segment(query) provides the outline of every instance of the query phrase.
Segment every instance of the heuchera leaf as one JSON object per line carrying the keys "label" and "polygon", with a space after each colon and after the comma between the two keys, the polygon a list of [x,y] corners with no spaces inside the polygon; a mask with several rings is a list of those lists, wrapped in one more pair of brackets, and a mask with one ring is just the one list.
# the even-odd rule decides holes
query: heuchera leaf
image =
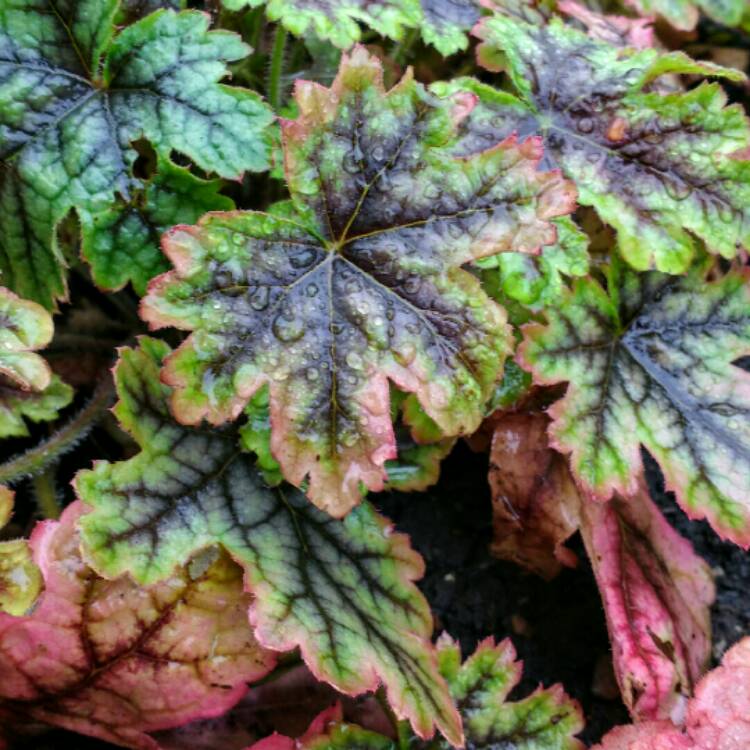
{"label": "heuchera leaf", "polygon": [[[539,688],[526,698],[513,702],[507,700],[509,694],[519,684],[523,665],[515,659],[515,650],[508,639],[496,645],[491,638],[481,642],[474,654],[462,664],[459,646],[444,634],[437,643],[441,672],[448,681],[464,722],[467,746],[476,750],[499,748],[503,750],[583,750],[583,744],[573,736],[583,728],[583,719],[579,705],[567,696],[560,685],[545,689]],[[341,708],[337,705],[323,712],[315,719],[302,737],[294,739],[277,734],[255,743],[249,750],[350,750],[392,750],[399,746],[391,739],[371,730],[343,721]],[[442,739],[426,742],[409,737],[406,746],[419,750],[447,750],[450,746]]]}
{"label": "heuchera leaf", "polygon": [[268,18],[273,21],[278,21],[291,33],[301,36],[310,31],[320,38],[326,40],[343,49],[350,47],[361,38],[360,23],[383,36],[400,40],[406,28],[418,27],[422,17],[420,0],[307,0],[222,0],[223,6],[230,10],[237,10],[247,7],[257,7],[265,5]]}
{"label": "heuchera leaf", "polygon": [[118,199],[100,211],[79,210],[82,229],[82,254],[91,266],[92,277],[100,288],[111,290],[119,289],[131,280],[138,295],[144,295],[149,280],[168,269],[168,265],[159,245],[160,235],[167,229],[177,224],[196,222],[204,213],[213,210],[229,210],[235,207],[233,201],[219,193],[223,183],[219,180],[206,181],[193,176],[187,169],[177,166],[160,157],[157,171],[148,182],[131,190],[129,200]]}
{"label": "heuchera leaf", "polygon": [[46,0],[10,0],[0,11],[0,230],[0,278],[6,286],[49,307],[65,294],[62,256],[55,237],[55,227],[71,208],[104,211],[118,193],[128,197],[131,185],[131,167],[137,155],[130,142],[146,137],[165,160],[172,150],[185,154],[203,169],[228,177],[268,167],[269,142],[264,133],[274,118],[269,108],[252,92],[215,83],[226,74],[226,63],[244,57],[250,49],[235,35],[222,31],[207,32],[208,15],[196,12],[157,11],[114,36],[113,19],[118,8],[117,0],[68,0],[56,3],[57,13],[49,12]]}
{"label": "heuchera leaf", "polygon": [[694,698],[689,702],[686,718],[681,728],[667,721],[655,721],[614,728],[593,750],[745,750],[750,744],[750,639],[745,638],[726,653],[720,666],[705,676],[698,686]]}
{"label": "heuchera leaf", "polygon": [[628,16],[600,13],[575,0],[561,0],[557,4],[557,8],[560,12],[581,22],[586,28],[589,35],[593,38],[618,46],[630,46],[640,48],[655,47],[655,38],[653,26],[653,18],[633,18]]}
{"label": "heuchera leaf", "polygon": [[658,459],[670,488],[690,517],[706,518],[720,534],[741,545],[750,547],[750,420],[750,375],[732,363],[750,352],[750,295],[747,273],[732,272],[713,282],[705,281],[698,272],[681,279],[654,272],[638,275],[615,264],[610,270],[607,292],[594,279],[579,280],[560,306],[547,312],[548,325],[527,325],[519,357],[540,383],[570,382],[566,395],[550,409],[553,447],[570,454],[573,471],[585,490],[604,500],[616,491],[626,496],[636,491],[641,468],[640,443]]}
{"label": "heuchera leaf", "polygon": [[493,493],[494,536],[492,550],[498,556],[515,561],[549,578],[558,571],[560,563],[571,564],[576,560],[572,553],[560,545],[579,528],[595,573],[607,617],[615,669],[623,699],[634,718],[647,719],[679,717],[710,656],[710,608],[715,594],[709,568],[668,524],[640,482],[636,494],[626,500],[618,496],[605,503],[595,503],[579,494],[564,457],[549,447],[547,432],[549,418],[544,413],[523,411],[491,417],[494,428],[489,478]]}
{"label": "heuchera leaf", "polygon": [[555,577],[563,565],[572,567],[577,563],[576,555],[563,544],[579,527],[579,494],[564,456],[549,448],[547,436],[548,418],[543,414],[501,413],[491,419],[494,430],[492,435],[489,474],[493,512],[493,540],[490,548],[493,555],[517,563],[547,579]]}
{"label": "heuchera leaf", "polygon": [[710,608],[715,594],[709,566],[694,553],[690,544],[672,528],[649,497],[644,487],[626,501],[617,496],[607,503],[583,502],[581,506],[581,532],[604,604],[612,646],[614,667],[625,704],[635,719],[682,718],[688,698],[704,671],[711,652]]}
{"label": "heuchera leaf", "polygon": [[392,532],[390,525],[365,502],[341,523],[314,508],[300,492],[287,485],[271,490],[249,456],[240,451],[236,431],[180,426],[168,412],[169,388],[158,381],[160,362],[170,349],[160,341],[143,339],[139,350],[123,349],[115,373],[120,400],[114,412],[143,449],[135,458],[119,463],[98,462],[93,470],[79,473],[75,483],[81,498],[95,509],[80,520],[86,554],[103,574],[110,576],[128,572],[145,584],[164,577],[196,551],[220,543],[245,569],[245,584],[255,597],[249,613],[258,639],[264,646],[281,651],[298,647],[314,675],[353,695],[374,688],[382,681],[397,715],[410,720],[418,734],[429,737],[435,725],[455,744],[461,744],[461,725],[439,672],[429,638],[433,626],[428,606],[412,581],[423,574],[423,561],[411,550],[406,537]]}
{"label": "heuchera leaf", "polygon": [[255,642],[245,616],[251,597],[243,593],[241,570],[224,555],[204,554],[160,583],[142,589],[126,577],[112,581],[101,579],[81,560],[76,525],[82,511],[80,502],[68,507],[59,522],[40,522],[30,539],[34,558],[44,577],[45,590],[31,614],[22,618],[0,613],[0,716],[8,728],[34,719],[133,748],[155,750],[159,745],[145,733],[224,712],[243,696],[247,682],[261,678],[273,668],[276,658]]}
{"label": "heuchera leaf", "polygon": [[50,342],[53,334],[52,318],[40,305],[20,298],[5,288],[0,287],[0,437],[23,436],[29,434],[23,417],[36,421],[51,420],[57,416],[58,410],[70,403],[73,393],[72,389],[52,373],[47,363],[35,350],[43,348]]}
{"label": "heuchera leaf", "polygon": [[[42,586],[41,573],[32,560],[28,542],[24,539],[0,542],[0,613],[4,612],[14,615],[24,615],[37,598]],[[0,531],[8,524],[13,510],[14,494],[9,488],[0,485]]]}
{"label": "heuchera leaf", "polygon": [[420,26],[423,39],[434,46],[443,56],[449,56],[468,47],[468,32],[480,18],[480,0],[420,0],[424,18],[423,22]]}
{"label": "heuchera leaf", "polygon": [[194,332],[167,363],[161,377],[175,388],[172,405],[178,420],[192,425],[204,418],[215,424],[235,418],[258,388],[269,381],[273,451],[287,479],[298,486],[307,476],[311,501],[332,514],[342,516],[361,499],[360,484],[379,491],[385,479],[384,461],[396,455],[389,409],[388,380],[416,395],[425,411],[447,436],[472,432],[481,419],[483,405],[499,375],[509,339],[503,311],[486,296],[475,277],[459,266],[483,256],[509,250],[533,252],[556,238],[550,219],[571,210],[575,191],[555,173],[538,173],[539,141],[507,139],[494,148],[464,159],[449,155],[455,132],[453,123],[467,108],[435,101],[409,74],[386,94],[379,62],[360,47],[345,57],[331,89],[303,81],[295,88],[300,118],[282,123],[287,182],[300,213],[297,217],[246,212],[207,215],[196,227],[177,227],[165,236],[164,247],[176,270],[154,280],[142,306],[142,315],[154,328],[170,325]]}
{"label": "heuchera leaf", "polygon": [[746,0],[626,0],[626,4],[644,14],[659,14],[673,26],[682,30],[692,30],[697,25],[701,12],[707,15],[716,21],[727,26],[738,26],[742,20],[747,8]]}
{"label": "heuchera leaf", "polygon": [[577,183],[580,203],[593,206],[603,220],[617,230],[622,253],[633,266],[643,271],[653,266],[669,273],[683,273],[697,250],[696,237],[704,241],[710,252],[733,258],[739,245],[750,246],[750,162],[737,153],[750,144],[750,129],[741,105],[726,106],[726,96],[717,84],[703,84],[688,91],[658,93],[649,85],[661,75],[683,73],[718,75],[741,81],[744,74],[691,60],[682,53],[662,53],[653,49],[636,50],[598,41],[554,18],[544,25],[534,25],[500,14],[480,20],[474,32],[484,43],[477,49],[480,63],[497,70],[499,52],[520,97],[506,106],[498,102],[494,123],[497,132],[540,133],[545,141],[545,157]]}

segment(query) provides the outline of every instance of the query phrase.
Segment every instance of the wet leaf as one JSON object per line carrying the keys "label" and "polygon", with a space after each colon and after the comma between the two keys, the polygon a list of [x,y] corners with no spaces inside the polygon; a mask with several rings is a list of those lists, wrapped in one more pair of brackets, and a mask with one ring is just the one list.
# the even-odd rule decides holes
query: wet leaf
{"label": "wet leaf", "polygon": [[489,482],[492,493],[493,521],[493,539],[490,550],[497,557],[515,562],[547,579],[557,575],[563,565],[572,567],[577,563],[576,555],[563,544],[579,528],[579,495],[564,456],[549,447],[547,436],[548,418],[543,414],[515,413],[501,414],[491,419],[493,427],[490,458]]}
{"label": "wet leaf", "polygon": [[[467,746],[476,750],[499,748],[506,750],[583,750],[583,744],[573,736],[584,727],[579,705],[567,696],[560,685],[545,689],[539,688],[526,698],[511,702],[506,699],[521,679],[522,663],[515,660],[516,654],[510,641],[505,640],[496,645],[491,638],[481,642],[474,654],[462,664],[459,646],[445,635],[439,639],[438,648],[441,671],[450,684],[451,692],[464,720]],[[340,707],[336,706],[323,712],[316,718],[302,737],[295,739],[276,734],[253,745],[249,750],[344,750],[355,748],[362,750],[392,750],[398,746],[394,740],[379,733],[344,721]],[[443,738],[426,743],[411,736],[405,740],[413,750],[449,750],[450,746]]]}
{"label": "wet leaf", "polygon": [[750,128],[740,105],[726,106],[726,96],[718,85],[704,83],[688,91],[658,93],[651,84],[664,74],[720,75],[733,80],[743,80],[743,73],[693,61],[681,53],[663,53],[653,49],[636,50],[598,41],[552,17],[547,25],[530,24],[513,17],[497,14],[482,20],[474,31],[484,43],[478,48],[479,62],[492,69],[505,65],[521,98],[499,93],[492,122],[495,133],[541,134],[545,144],[545,165],[558,166],[577,184],[580,204],[593,206],[603,220],[617,230],[621,252],[634,267],[642,271],[652,267],[671,273],[683,273],[698,249],[697,236],[711,252],[732,258],[740,245],[750,246],[750,161],[737,153],[750,143]]}
{"label": "wet leaf", "polygon": [[581,531],[603,601],[612,645],[613,662],[624,703],[636,720],[682,718],[688,700],[707,665],[711,652],[710,608],[715,594],[709,566],[694,553],[691,545],[672,528],[649,497],[644,487],[627,500],[616,496],[608,503],[584,502],[581,507]]}
{"label": "wet leaf", "polygon": [[58,13],[49,13],[46,0],[15,0],[0,15],[0,101],[13,103],[0,109],[0,278],[7,287],[48,307],[66,296],[64,263],[56,236],[56,226],[73,207],[92,212],[109,210],[118,193],[128,200],[132,184],[132,167],[137,154],[130,143],[145,137],[165,160],[173,150],[184,154],[203,169],[228,177],[267,168],[269,147],[265,133],[274,115],[255,93],[217,83],[226,73],[226,63],[244,57],[250,50],[234,35],[223,31],[207,32],[208,16],[197,12],[158,11],[115,34],[116,0],[82,0],[58,3]]}
{"label": "wet leaf", "polygon": [[616,492],[626,496],[635,492],[642,469],[640,445],[644,445],[660,463],[668,485],[691,518],[706,518],[720,534],[741,545],[750,545],[750,420],[750,375],[732,363],[750,352],[750,295],[746,273],[732,272],[714,282],[705,281],[697,271],[682,279],[654,272],[639,275],[616,264],[610,270],[607,292],[593,279],[579,280],[560,306],[547,312],[548,325],[527,325],[519,355],[539,383],[569,382],[567,394],[549,410],[554,420],[550,430],[553,447],[571,455],[572,470],[586,491],[604,500]]}
{"label": "wet leaf", "polygon": [[[28,543],[25,539],[20,539],[0,542],[0,618],[3,612],[19,616],[25,614],[36,600],[42,588],[42,580],[40,571],[33,561]],[[0,531],[7,525],[12,515],[15,494],[7,487],[0,485]]]}
{"label": "wet leaf", "polygon": [[51,372],[48,363],[35,351],[43,348],[50,342],[53,332],[52,318],[46,310],[36,303],[22,299],[8,290],[0,287],[0,437],[23,436],[28,434],[24,418],[34,421],[53,420],[60,409],[70,403],[73,393],[72,389]]}
{"label": "wet leaf", "polygon": [[31,614],[22,618],[0,613],[0,714],[6,727],[37,720],[133,748],[156,750],[158,744],[146,733],[226,711],[246,692],[246,683],[263,677],[274,666],[274,655],[258,646],[246,621],[250,597],[243,593],[241,570],[224,555],[205,552],[162,582],[142,589],[129,579],[103,580],[81,560],[76,525],[83,508],[77,503],[65,510],[60,522],[46,521],[38,525],[30,541],[34,558],[44,577],[45,590]]}
{"label": "wet leaf", "polygon": [[481,3],[477,0],[421,0],[421,4],[424,20],[421,30],[423,39],[434,46],[442,55],[447,56],[468,48],[468,33],[480,18]]}
{"label": "wet leaf", "polygon": [[315,509],[300,492],[287,485],[270,490],[250,456],[240,451],[236,430],[181,426],[167,409],[170,389],[159,381],[158,371],[169,347],[153,339],[143,339],[139,350],[124,349],[115,372],[120,400],[114,412],[143,449],[132,459],[115,464],[101,462],[76,477],[77,491],[94,510],[80,520],[85,550],[99,571],[110,576],[128,572],[145,584],[164,578],[196,551],[220,543],[244,569],[246,586],[255,597],[249,615],[260,643],[277,651],[298,648],[313,673],[349,695],[371,690],[382,682],[397,715],[410,720],[418,734],[428,737],[436,726],[457,745],[461,740],[460,724],[437,668],[429,637],[433,626],[428,605],[412,582],[423,574],[423,560],[411,550],[406,537],[392,532],[391,526],[365,502],[341,522]]}
{"label": "wet leaf", "polygon": [[129,201],[118,199],[102,210],[93,212],[79,210],[82,228],[82,254],[91,266],[92,277],[99,287],[108,290],[116,290],[131,281],[138,295],[144,295],[149,280],[168,269],[168,264],[160,248],[160,236],[167,229],[177,224],[196,222],[204,213],[213,210],[229,210],[235,207],[233,201],[219,193],[223,182],[219,180],[206,181],[193,176],[187,169],[179,167],[164,159],[159,159],[158,171],[151,179],[131,191]]}
{"label": "wet leaf", "polygon": [[720,666],[705,676],[698,686],[695,696],[689,703],[685,720],[680,727],[666,721],[654,721],[616,728],[607,734],[593,750],[744,750],[750,742],[750,647],[750,639],[744,638],[726,653]]}
{"label": "wet leaf", "polygon": [[222,0],[224,7],[230,10],[239,10],[246,7],[259,7],[265,5],[268,18],[272,21],[279,21],[288,31],[300,37],[310,32],[342,49],[348,48],[361,39],[361,25],[383,36],[393,39],[402,39],[405,29],[417,27],[422,17],[420,0],[330,0],[260,0]]}
{"label": "wet leaf", "polygon": [[695,28],[702,13],[706,15],[717,22],[726,26],[739,26],[747,9],[747,4],[745,0],[628,0],[629,6],[644,14],[657,15],[662,17],[677,29],[686,30],[691,30]]}
{"label": "wet leaf", "polygon": [[237,417],[257,388],[269,382],[273,452],[288,480],[299,486],[307,477],[310,500],[333,515],[342,516],[361,499],[361,486],[382,490],[386,460],[396,456],[389,409],[388,380],[417,397],[423,409],[446,435],[471,433],[480,422],[484,403],[500,374],[509,336],[503,311],[486,296],[475,277],[460,267],[480,257],[510,250],[532,252],[555,240],[555,226],[548,220],[571,210],[573,187],[556,173],[538,173],[539,141],[510,139],[467,159],[453,158],[448,151],[454,140],[454,122],[467,108],[438,102],[408,75],[386,95],[380,63],[361,47],[345,58],[331,89],[305,81],[295,89],[301,117],[283,124],[287,178],[298,214],[287,204],[273,214],[242,212],[208,215],[197,226],[176,228],[166,235],[164,247],[176,270],[154,280],[141,313],[154,328],[170,325],[194,332],[167,363],[162,377],[175,388],[172,405],[178,420],[192,425],[204,418],[215,424]]}

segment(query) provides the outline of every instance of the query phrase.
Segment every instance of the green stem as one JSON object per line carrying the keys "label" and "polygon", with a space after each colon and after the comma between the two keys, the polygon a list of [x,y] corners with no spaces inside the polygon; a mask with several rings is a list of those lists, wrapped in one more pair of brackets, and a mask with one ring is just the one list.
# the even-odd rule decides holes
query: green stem
{"label": "green stem", "polygon": [[278,113],[282,102],[282,89],[281,80],[284,64],[284,59],[287,35],[286,30],[279,24],[276,29],[273,46],[268,77],[267,89],[269,101],[273,109]]}
{"label": "green stem", "polygon": [[61,513],[61,507],[58,499],[57,490],[55,482],[55,470],[56,466],[51,466],[44,472],[32,478],[33,489],[38,508],[44,518],[49,519],[58,519]]}
{"label": "green stem", "polygon": [[74,448],[88,433],[109,407],[114,397],[114,385],[108,372],[97,386],[91,399],[76,416],[50,437],[24,453],[15,456],[0,465],[0,484],[13,484],[25,478],[38,475],[62,456]]}

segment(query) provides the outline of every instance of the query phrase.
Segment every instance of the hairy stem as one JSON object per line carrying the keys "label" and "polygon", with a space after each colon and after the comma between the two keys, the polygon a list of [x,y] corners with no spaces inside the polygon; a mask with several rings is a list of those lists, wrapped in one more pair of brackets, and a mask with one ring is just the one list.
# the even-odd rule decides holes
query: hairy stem
{"label": "hairy stem", "polygon": [[287,35],[286,30],[279,24],[276,29],[270,63],[268,77],[267,90],[269,101],[273,109],[278,113],[282,102],[282,87],[281,80],[284,64],[284,59]]}
{"label": "hairy stem", "polygon": [[26,452],[17,455],[0,465],[0,484],[13,484],[25,478],[36,476],[77,445],[89,432],[111,404],[114,397],[114,386],[111,376],[108,372],[98,384],[90,401],[70,421],[51,436]]}

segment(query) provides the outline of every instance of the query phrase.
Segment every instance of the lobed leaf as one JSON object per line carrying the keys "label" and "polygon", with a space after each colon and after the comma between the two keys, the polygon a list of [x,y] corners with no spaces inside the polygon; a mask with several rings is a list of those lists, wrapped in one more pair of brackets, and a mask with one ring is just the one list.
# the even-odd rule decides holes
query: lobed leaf
{"label": "lobed leaf", "polygon": [[0,277],[6,286],[49,307],[65,296],[64,262],[56,238],[56,226],[72,208],[93,212],[109,210],[119,192],[127,202],[133,181],[132,166],[137,154],[130,143],[144,137],[165,160],[173,150],[182,153],[204,170],[235,178],[245,170],[262,170],[268,167],[269,144],[264,132],[273,120],[272,112],[255,93],[217,83],[226,73],[226,63],[245,57],[249,49],[234,34],[208,30],[208,16],[197,12],[157,11],[114,35],[118,0],[83,0],[58,2],[56,13],[49,13],[46,0],[7,0],[0,12],[0,110]]}
{"label": "lobed leaf", "polygon": [[148,282],[157,275],[167,270],[168,265],[160,247],[160,236],[167,229],[177,224],[196,222],[204,213],[213,210],[229,210],[235,207],[232,200],[220,194],[222,184],[220,180],[203,180],[194,176],[186,169],[160,157],[156,173],[149,181],[131,191],[129,200],[117,199],[110,205],[98,211],[79,210],[82,230],[82,255],[90,265],[93,279],[100,288],[115,291],[131,281],[138,295],[145,294]]}
{"label": "lobed leaf", "polygon": [[627,5],[644,14],[659,15],[676,28],[687,31],[695,28],[702,12],[722,25],[729,26],[739,26],[747,9],[747,3],[743,0],[627,0]]}
{"label": "lobed leaf", "polygon": [[52,373],[47,363],[36,351],[49,343],[53,334],[52,317],[38,304],[20,298],[7,289],[0,287],[0,438],[28,435],[24,417],[36,421],[53,420],[59,410],[71,403],[73,390]]}
{"label": "lobed leaf", "polygon": [[743,80],[743,73],[693,61],[681,53],[662,53],[654,49],[634,50],[594,39],[554,18],[544,25],[531,24],[514,17],[498,14],[481,20],[473,32],[483,41],[478,50],[479,62],[495,71],[502,62],[521,98],[498,92],[492,124],[496,133],[540,134],[544,141],[547,164],[559,166],[577,184],[580,204],[594,206],[602,220],[616,229],[622,254],[639,271],[653,267],[669,273],[683,273],[698,249],[696,238],[703,241],[710,252],[733,258],[739,246],[750,246],[750,161],[739,153],[750,144],[750,128],[740,105],[726,106],[726,94],[715,84],[703,84],[688,91],[660,93],[651,84],[663,74],[719,75],[734,80]]}
{"label": "lobed leaf", "polygon": [[750,739],[750,639],[744,638],[726,653],[720,666],[705,676],[698,686],[695,696],[689,703],[683,728],[666,721],[651,721],[629,726],[618,727],[609,732],[593,750],[744,750]]}
{"label": "lobed leaf", "polygon": [[553,447],[570,454],[573,471],[584,489],[602,500],[617,492],[626,496],[635,492],[642,467],[639,445],[643,445],[658,459],[670,488],[690,517],[706,518],[721,535],[743,546],[750,545],[750,434],[747,417],[750,406],[750,375],[732,363],[750,352],[750,294],[746,273],[732,272],[714,282],[705,281],[698,272],[680,279],[655,272],[639,275],[615,265],[609,272],[608,292],[592,279],[578,280],[559,308],[547,311],[547,325],[527,325],[518,355],[539,383],[569,382],[567,394],[549,410],[554,421],[550,429]]}
{"label": "lobed leaf", "polygon": [[642,487],[635,495],[625,500],[617,496],[607,503],[583,502],[581,506],[581,531],[603,601],[612,645],[614,666],[624,703],[636,720],[672,718],[679,719],[710,657],[711,649],[710,609],[715,593],[709,566],[695,554],[690,543],[674,531]]}
{"label": "lobed leaf", "polygon": [[108,577],[129,572],[140,582],[149,584],[168,575],[194,552],[220,543],[245,570],[245,584],[254,597],[249,616],[260,644],[275,650],[299,649],[312,672],[344,693],[356,694],[384,684],[396,714],[411,721],[418,735],[429,736],[436,725],[454,744],[461,744],[460,723],[438,670],[429,640],[432,626],[428,605],[412,582],[422,574],[424,564],[402,535],[393,533],[390,525],[365,502],[341,523],[315,509],[300,492],[286,485],[271,490],[249,456],[239,451],[237,431],[182,426],[168,412],[169,387],[159,382],[158,371],[169,347],[155,339],[143,339],[139,350],[123,349],[115,373],[120,400],[114,409],[118,418],[143,449],[132,459],[118,463],[98,462],[93,470],[78,473],[76,490],[93,511],[80,520],[85,554]]}
{"label": "lobed leaf", "polygon": [[385,460],[396,457],[389,407],[388,380],[417,397],[423,409],[447,436],[471,432],[478,426],[484,404],[500,374],[509,339],[503,311],[489,299],[474,276],[459,267],[478,258],[508,250],[533,252],[556,238],[550,219],[571,210],[573,189],[555,173],[538,173],[539,141],[510,139],[469,158],[452,157],[448,151],[454,140],[454,121],[466,109],[435,101],[409,74],[386,94],[379,62],[360,47],[345,57],[331,89],[303,81],[295,89],[300,118],[282,123],[287,179],[294,202],[270,213],[242,212],[208,215],[195,227],[177,227],[165,236],[164,248],[176,269],[154,281],[142,306],[142,316],[155,328],[170,325],[194,332],[167,363],[162,378],[175,388],[172,406],[179,421],[192,425],[204,418],[215,424],[236,418],[254,392],[269,382],[273,452],[288,480],[299,486],[307,477],[310,500],[333,515],[345,515],[361,498],[360,484],[375,491],[383,488]]}
{"label": "lobed leaf", "polygon": [[[14,615],[24,615],[36,600],[41,590],[42,582],[40,571],[33,562],[27,541],[23,539],[0,542],[0,616],[4,612]],[[13,510],[14,492],[0,484],[0,531],[8,524]]]}
{"label": "lobed leaf", "polygon": [[[547,689],[539,688],[529,696],[514,702],[507,701],[508,695],[521,679],[522,663],[515,661],[515,651],[508,639],[496,645],[491,638],[483,641],[472,656],[462,664],[459,647],[445,634],[438,643],[441,670],[448,681],[465,724],[467,746],[476,750],[499,748],[506,750],[583,750],[583,744],[573,736],[584,727],[579,705],[567,696],[559,684]],[[407,746],[416,750],[447,750],[451,746],[443,739],[425,742],[413,737],[403,737],[400,745],[390,738],[371,730],[344,721],[340,704],[320,713],[301,738],[293,739],[277,733],[254,744],[249,750],[344,750],[355,748],[362,750],[392,750],[399,746]]]}
{"label": "lobed leaf", "polygon": [[34,558],[44,577],[45,589],[32,613],[22,618],[0,613],[0,713],[5,729],[38,720],[132,748],[155,750],[160,746],[147,733],[195,719],[220,714],[236,703],[246,691],[246,682],[258,679],[273,669],[275,658],[255,642],[245,616],[251,598],[243,593],[241,571],[224,554],[207,553],[174,572],[163,582],[142,589],[126,577],[111,581],[100,578],[81,560],[76,525],[82,513],[80,502],[67,507],[60,522],[44,521],[37,526],[30,541]]}

